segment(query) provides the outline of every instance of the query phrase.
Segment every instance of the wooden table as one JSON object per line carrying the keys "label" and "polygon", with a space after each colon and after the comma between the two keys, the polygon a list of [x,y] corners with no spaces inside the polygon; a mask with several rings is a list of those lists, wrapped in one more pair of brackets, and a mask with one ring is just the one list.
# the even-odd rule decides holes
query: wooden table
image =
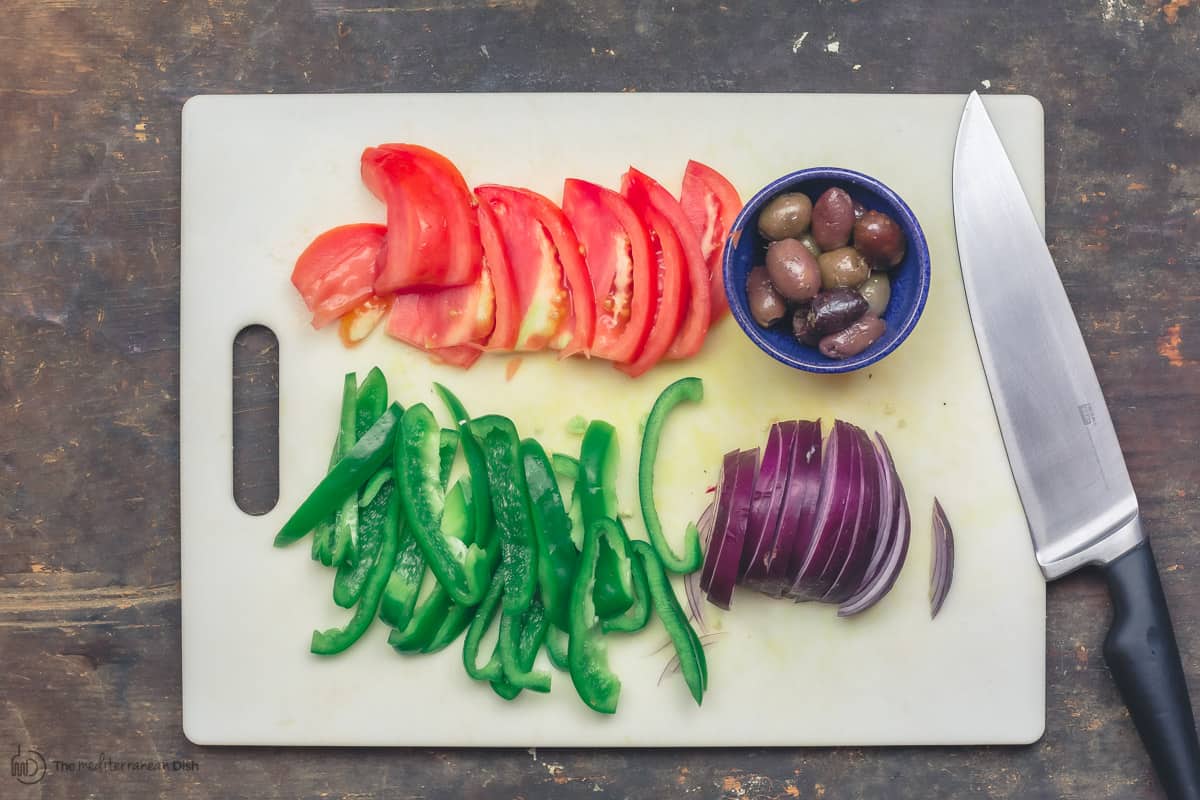
{"label": "wooden table", "polygon": [[245,1],[8,0],[0,34],[0,741],[27,766],[43,755],[49,774],[27,786],[0,769],[0,797],[378,797],[1079,798],[1148,798],[1161,796],[1099,651],[1110,611],[1104,586],[1091,574],[1070,577],[1049,588],[1047,734],[1026,748],[652,751],[547,751],[311,750],[195,748],[183,738],[180,722],[178,504],[179,108],[193,93],[373,91],[966,91],[973,88],[1035,94],[1046,106],[1049,240],[1099,373],[1157,551],[1188,674],[1200,693],[1200,594],[1191,588],[1200,565],[1200,458],[1200,314],[1200,11],[1187,0],[1106,0],[1042,3],[828,1],[748,6],[737,2],[555,2],[551,0]]}

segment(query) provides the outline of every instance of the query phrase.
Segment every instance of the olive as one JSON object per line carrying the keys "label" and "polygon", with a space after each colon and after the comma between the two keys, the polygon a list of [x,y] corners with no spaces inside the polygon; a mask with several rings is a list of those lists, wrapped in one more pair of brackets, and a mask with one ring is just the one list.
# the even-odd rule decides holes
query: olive
{"label": "olive", "polygon": [[843,330],[824,336],[819,343],[819,349],[822,354],[832,359],[842,359],[861,353],[882,336],[886,329],[886,323],[871,313],[862,317]]}
{"label": "olive", "polygon": [[786,302],[772,284],[764,267],[760,266],[752,269],[749,274],[747,281],[747,296],[751,313],[757,323],[763,327],[769,327],[785,316],[787,309]]}
{"label": "olive", "polygon": [[831,250],[844,246],[849,242],[855,221],[852,200],[845,190],[837,187],[830,187],[820,196],[813,207],[811,217],[813,237],[818,247],[823,251]]}
{"label": "olive", "polygon": [[809,322],[812,329],[821,336],[843,330],[865,314],[868,308],[867,301],[852,288],[837,288],[819,293],[812,301],[809,314]]}
{"label": "olive", "polygon": [[775,197],[763,208],[758,217],[758,229],[763,236],[771,240],[778,240],[799,236],[806,232],[809,228],[813,212],[813,205],[809,197],[802,193],[787,193]]}
{"label": "olive", "polygon": [[817,347],[821,336],[813,329],[810,314],[810,308],[808,304],[803,304],[794,311],[792,319],[794,335],[800,342],[809,346]]}
{"label": "olive", "polygon": [[891,217],[879,211],[869,211],[855,223],[853,232],[855,246],[875,269],[889,269],[898,265],[904,258],[906,247],[903,231]]}
{"label": "olive", "polygon": [[870,269],[866,261],[855,248],[847,246],[822,253],[818,260],[822,286],[826,289],[858,286],[868,277]]}
{"label": "olive", "polygon": [[784,239],[772,243],[767,249],[766,258],[766,269],[771,282],[777,291],[787,299],[793,301],[809,300],[820,290],[822,283],[822,275],[816,259],[802,243],[795,239]]}
{"label": "olive", "polygon": [[890,281],[886,273],[880,272],[873,272],[857,289],[858,293],[868,302],[869,312],[877,316],[882,316],[888,304],[890,297]]}
{"label": "olive", "polygon": [[798,239],[803,246],[811,252],[814,257],[821,256],[821,251],[810,233],[806,233]]}

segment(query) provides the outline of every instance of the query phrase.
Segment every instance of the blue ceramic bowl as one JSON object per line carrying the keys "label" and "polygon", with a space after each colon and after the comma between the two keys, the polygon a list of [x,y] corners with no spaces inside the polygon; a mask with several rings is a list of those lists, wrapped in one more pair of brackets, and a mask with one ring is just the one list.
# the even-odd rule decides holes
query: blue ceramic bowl
{"label": "blue ceramic bowl", "polygon": [[[923,232],[912,211],[895,192],[876,179],[856,171],[833,167],[818,167],[796,171],[774,181],[757,193],[743,208],[735,221],[723,254],[723,275],[731,312],[747,336],[765,352],[784,364],[813,373],[846,373],[871,365],[895,350],[907,337],[916,325],[926,303],[930,282],[930,262],[928,248]],[[767,242],[756,229],[760,210],[777,195],[789,192],[804,192],[814,201],[831,186],[841,187],[866,208],[888,214],[903,230],[907,245],[904,261],[890,271],[891,297],[882,317],[886,323],[886,333],[864,351],[853,357],[839,360],[826,357],[816,348],[801,343],[792,334],[790,322],[785,321],[767,330],[755,323],[749,309],[746,288],[747,278],[751,269],[764,263]]]}

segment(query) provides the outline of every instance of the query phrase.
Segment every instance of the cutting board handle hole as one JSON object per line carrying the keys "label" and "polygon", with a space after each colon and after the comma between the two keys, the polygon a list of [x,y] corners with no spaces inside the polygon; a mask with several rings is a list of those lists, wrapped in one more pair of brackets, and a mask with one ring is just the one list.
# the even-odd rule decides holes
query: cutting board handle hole
{"label": "cutting board handle hole", "polygon": [[275,507],[279,496],[279,354],[278,339],[271,329],[262,325],[250,325],[238,332],[233,343],[232,385],[233,389],[232,420],[233,496],[238,507],[247,514],[256,516],[268,513]]}

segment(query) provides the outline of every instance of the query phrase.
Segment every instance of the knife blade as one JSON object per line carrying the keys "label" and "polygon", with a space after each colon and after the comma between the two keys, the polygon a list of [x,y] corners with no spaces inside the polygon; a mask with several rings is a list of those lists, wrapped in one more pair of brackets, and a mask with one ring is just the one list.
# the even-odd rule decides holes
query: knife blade
{"label": "knife blade", "polygon": [[1175,639],[1153,556],[1141,528],[1137,502],[1114,428],[1079,327],[1051,256],[1007,154],[979,95],[972,91],[963,112],[955,148],[953,170],[954,219],[965,291],[971,320],[1004,444],[1042,571],[1049,581],[1085,565],[1100,565],[1108,579],[1116,614],[1103,651],[1169,797],[1200,799],[1200,746]]}

